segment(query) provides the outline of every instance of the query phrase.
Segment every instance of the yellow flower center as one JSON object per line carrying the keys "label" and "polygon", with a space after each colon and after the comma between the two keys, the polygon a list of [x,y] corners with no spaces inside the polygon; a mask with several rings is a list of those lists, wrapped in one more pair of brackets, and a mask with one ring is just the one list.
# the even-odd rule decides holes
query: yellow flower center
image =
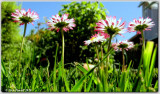
{"label": "yellow flower center", "polygon": [[93,37],[89,40],[93,41],[95,38],[96,37]]}

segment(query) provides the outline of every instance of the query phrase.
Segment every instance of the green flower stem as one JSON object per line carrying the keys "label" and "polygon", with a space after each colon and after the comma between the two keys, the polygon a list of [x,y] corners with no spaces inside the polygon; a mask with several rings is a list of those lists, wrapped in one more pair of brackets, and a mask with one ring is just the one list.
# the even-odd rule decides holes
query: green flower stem
{"label": "green flower stem", "polygon": [[22,51],[24,42],[25,36],[27,25],[27,23],[25,23],[24,27],[24,31],[22,41],[20,50],[20,54],[19,61],[20,59],[19,64],[19,77],[20,75],[20,67],[21,63]]}
{"label": "green flower stem", "polygon": [[112,35],[110,35],[108,47],[108,51],[109,53],[111,43]]}
{"label": "green flower stem", "polygon": [[64,40],[64,33],[63,29],[61,29],[62,39],[62,79],[63,77],[64,65],[64,45],[65,47]]}
{"label": "green flower stem", "polygon": [[20,49],[20,53],[19,62],[19,66],[18,70],[19,74],[19,80],[20,82],[21,73],[20,66],[21,68],[21,63],[22,51],[24,42],[25,36],[27,25],[27,23],[25,23],[24,27],[24,31],[22,41]]}
{"label": "green flower stem", "polygon": [[[99,64],[99,54],[98,47],[98,43],[95,43],[95,47],[97,56],[98,62]],[[103,69],[103,65],[102,63],[100,68],[100,66],[98,66],[98,70],[97,75],[101,76],[100,75],[100,74]],[[98,73],[99,71],[99,75]]]}
{"label": "green flower stem", "polygon": [[145,48],[145,39],[144,38],[143,31],[139,31],[141,32],[142,40],[142,44],[143,42],[142,46],[142,50],[146,49]]}
{"label": "green flower stem", "polygon": [[[108,78],[108,69],[109,59],[109,55],[108,55],[106,64],[105,65],[105,79],[107,82]],[[111,42],[112,38],[112,35],[110,35],[108,46],[107,54],[110,50]],[[114,76],[114,71],[113,74]]]}
{"label": "green flower stem", "polygon": [[[101,43],[100,47],[101,45],[101,60],[103,60],[103,48]],[[104,71],[105,71],[104,68],[104,63],[102,61],[101,65],[101,69]],[[108,71],[108,70],[107,69],[107,71]]]}
{"label": "green flower stem", "polygon": [[101,43],[101,60],[103,60],[103,48]]}
{"label": "green flower stem", "polygon": [[122,61],[123,63],[122,68],[122,72],[125,71],[125,61],[124,52],[124,48],[122,48]]}
{"label": "green flower stem", "polygon": [[[107,52],[109,52],[111,43],[112,35],[110,35],[108,46],[108,48]],[[106,64],[105,65],[106,67],[108,62],[109,64],[109,55],[108,55]]]}
{"label": "green flower stem", "polygon": [[99,63],[99,56],[98,47],[97,42],[95,45],[96,51],[98,61]]}
{"label": "green flower stem", "polygon": [[[111,34],[110,36],[108,45],[108,49],[107,52],[109,52],[111,44],[112,36]],[[108,62],[109,65],[109,54],[108,56],[106,64]],[[106,65],[107,67],[107,64]]]}
{"label": "green flower stem", "polygon": [[143,33],[143,29],[142,31],[139,32],[141,32],[142,40],[142,49],[141,53],[142,51],[141,56],[140,63],[138,68],[138,74],[140,72],[139,69],[140,70],[143,59],[144,52],[145,48],[145,41]]}

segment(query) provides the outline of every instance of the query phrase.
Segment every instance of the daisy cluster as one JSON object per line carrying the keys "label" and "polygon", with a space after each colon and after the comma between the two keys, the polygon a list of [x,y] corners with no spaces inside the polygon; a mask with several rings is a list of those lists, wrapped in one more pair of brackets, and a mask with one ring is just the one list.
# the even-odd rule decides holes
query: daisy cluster
{"label": "daisy cluster", "polygon": [[[136,30],[138,34],[142,34],[140,33],[146,30],[150,30],[154,25],[151,18],[147,17],[145,20],[143,17],[141,17],[138,19],[133,19],[133,21],[129,23],[129,25],[127,28],[127,32],[125,28],[126,22],[125,21],[121,23],[122,19],[123,18],[116,20],[116,16],[110,17],[112,16],[106,16],[105,20],[100,19],[98,23],[96,23],[95,32],[98,34],[92,35],[90,39],[85,41],[84,42],[85,45],[88,45],[92,43],[101,43],[105,41],[112,36],[118,34],[122,36],[124,36],[121,34],[128,32],[136,32]],[[70,19],[68,18],[69,14],[64,14],[60,17],[57,13],[57,15],[52,16],[48,22],[47,21],[47,25],[50,27],[48,29],[52,30],[56,30],[58,33],[60,29],[66,32],[70,30],[73,30],[73,27],[77,26],[73,23],[76,21],[72,18]],[[32,23],[32,25],[35,20],[39,19],[39,17],[37,13],[33,11],[32,13],[30,8],[26,12],[25,9],[21,9],[21,10],[16,9],[14,13],[13,12],[11,16],[14,18],[11,18],[15,21],[13,22],[17,22],[21,25],[28,23]],[[121,50],[123,48],[127,50],[133,47],[133,43],[131,42],[126,41],[122,41],[118,43],[113,43],[112,45],[116,50],[119,49]]]}

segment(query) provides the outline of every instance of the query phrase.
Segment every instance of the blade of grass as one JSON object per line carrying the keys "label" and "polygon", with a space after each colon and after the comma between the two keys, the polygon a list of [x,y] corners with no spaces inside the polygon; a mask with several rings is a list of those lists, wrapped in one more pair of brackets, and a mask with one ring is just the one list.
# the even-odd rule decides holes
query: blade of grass
{"label": "blade of grass", "polygon": [[91,77],[88,83],[88,85],[86,91],[87,92],[89,92],[90,91],[93,79],[93,75],[95,74],[92,73]]}
{"label": "blade of grass", "polygon": [[10,83],[14,80],[12,76],[10,76],[8,72],[6,70],[3,60],[1,60],[1,67],[2,73],[4,74],[3,77],[4,75],[7,80],[9,84]]}
{"label": "blade of grass", "polygon": [[150,71],[148,78],[148,82],[147,87],[151,87],[150,86],[152,82],[152,76],[155,63],[156,59],[157,47],[157,45],[154,50],[151,62]]}
{"label": "blade of grass", "polygon": [[[8,86],[7,82],[6,84],[4,80],[7,80],[8,83],[10,83],[9,78],[11,77],[8,77],[8,73],[6,71],[3,60],[1,60],[1,76],[2,74],[1,79],[1,83],[2,81],[1,86],[2,89],[5,87],[4,91],[5,90],[9,89],[7,88]],[[3,91],[2,90],[2,92],[3,92]]]}
{"label": "blade of grass", "polygon": [[6,71],[3,60],[1,60],[1,70],[4,75],[6,75],[7,72]]}
{"label": "blade of grass", "polygon": [[98,87],[98,92],[103,92],[103,86],[101,82],[100,82],[97,87]]}
{"label": "blade of grass", "polygon": [[145,66],[143,66],[144,70],[144,73],[145,77],[144,75],[146,86],[148,83],[148,75],[149,71],[150,61],[151,57],[154,44],[154,42],[148,41],[146,47],[145,51],[144,52],[144,60],[143,58],[144,62],[143,62]]}
{"label": "blade of grass", "polygon": [[66,77],[66,71],[64,69],[64,78],[65,86],[67,90],[67,92],[70,92],[70,90],[68,81]]}
{"label": "blade of grass", "polygon": [[62,90],[63,85],[62,80],[62,64],[61,66],[62,62],[62,57],[61,60],[59,64],[58,65],[58,80],[59,92],[63,91]]}
{"label": "blade of grass", "polygon": [[83,66],[79,65],[77,65],[78,70],[79,69],[85,74],[88,72]]}
{"label": "blade of grass", "polygon": [[[136,90],[136,92],[140,91],[140,87],[142,87],[140,85],[142,84],[141,79],[144,79],[145,83],[148,83],[148,76],[150,63],[150,59],[153,47],[154,43],[150,41],[148,41],[146,47],[146,48],[144,51],[142,46],[142,52],[140,62],[138,68],[137,76],[138,75],[144,74],[143,75],[143,77],[139,76],[137,77],[133,85],[133,87],[132,91],[135,92]],[[143,71],[141,71],[141,70],[142,64],[143,66]],[[143,61],[143,64],[142,63]]]}
{"label": "blade of grass", "polygon": [[56,84],[56,68],[57,64],[56,66],[57,58],[57,56],[59,44],[57,42],[56,52],[55,57],[54,68],[54,72],[53,83],[54,91],[57,91]]}
{"label": "blade of grass", "polygon": [[127,92],[127,87],[129,87],[129,81],[130,77],[129,73],[132,60],[131,62],[130,60],[130,63],[127,69],[126,80],[126,82],[124,88],[124,92]]}
{"label": "blade of grass", "polygon": [[24,67],[22,77],[21,82],[22,80],[21,85],[22,83],[21,88],[22,90],[24,85],[25,79],[26,69],[28,68]]}
{"label": "blade of grass", "polygon": [[35,87],[37,75],[35,74],[33,74],[32,87],[31,85],[32,89],[32,92],[35,91]]}
{"label": "blade of grass", "polygon": [[146,89],[145,88],[144,77],[143,70],[140,70],[140,73],[138,74],[139,76],[137,77],[139,77],[138,82],[137,89],[136,87],[136,92],[143,92],[141,91],[145,92]]}
{"label": "blade of grass", "polygon": [[100,75],[100,79],[103,87],[103,91],[106,92],[107,92],[106,88],[107,90],[106,81],[106,76],[104,70],[103,69],[99,71],[101,72]]}
{"label": "blade of grass", "polygon": [[122,71],[121,78],[119,84],[119,86],[121,90],[121,92],[125,92],[124,91],[125,84],[124,84],[126,81],[126,71],[124,71],[123,73]]}
{"label": "blade of grass", "polygon": [[107,58],[109,54],[114,50],[112,49],[111,48],[109,52],[108,50],[108,52],[102,61],[96,65],[89,71],[88,71],[86,75],[85,75],[75,84],[71,90],[71,92],[76,92],[83,83],[83,82],[90,74],[91,73],[93,72],[95,68],[99,66],[99,64],[101,64],[105,59],[106,58]]}
{"label": "blade of grass", "polygon": [[119,86],[121,90],[121,92],[125,92],[127,89],[129,81],[129,74],[131,62],[130,61],[129,68],[128,66],[127,71],[123,71],[121,77],[119,84]]}
{"label": "blade of grass", "polygon": [[85,79],[83,83],[84,83],[84,87],[83,85],[84,89],[84,92],[86,92],[86,85],[87,79]]}
{"label": "blade of grass", "polygon": [[[50,76],[49,71],[48,67],[49,69],[49,65],[46,69],[47,73],[46,77],[47,79],[48,84],[47,88],[48,90],[46,91],[50,92],[50,85],[51,87],[50,82]],[[49,64],[49,63],[48,62],[48,64]]]}
{"label": "blade of grass", "polygon": [[158,80],[157,80],[154,87],[155,90],[158,91]]}
{"label": "blade of grass", "polygon": [[38,77],[41,85],[44,85],[41,74],[41,71],[38,72]]}

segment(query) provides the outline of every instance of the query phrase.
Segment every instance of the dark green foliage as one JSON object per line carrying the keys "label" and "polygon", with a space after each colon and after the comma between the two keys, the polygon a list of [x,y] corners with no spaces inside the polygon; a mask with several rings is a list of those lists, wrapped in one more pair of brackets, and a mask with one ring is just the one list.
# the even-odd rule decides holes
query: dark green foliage
{"label": "dark green foliage", "polygon": [[94,2],[88,2],[82,1],[84,2],[73,2],[69,4],[65,5],[63,5],[63,9],[61,10],[60,10],[59,14],[61,15],[65,13],[67,13],[69,14],[69,18],[74,18],[75,20],[76,27],[72,30],[66,33],[64,33],[65,37],[65,61],[68,62],[78,61],[85,62],[86,57],[94,57],[95,52],[94,48],[91,48],[91,46],[85,47],[84,45],[84,41],[89,39],[95,32],[94,33],[94,28],[96,24],[100,19],[104,19],[106,15],[106,9],[103,8],[103,4],[102,3]]}
{"label": "dark green foliage", "polygon": [[[84,41],[89,39],[95,32],[94,33],[94,28],[99,19],[105,18],[106,13],[106,9],[103,8],[103,4],[102,3],[94,2],[93,3],[87,2],[82,2],[80,3],[76,2],[72,2],[72,3],[65,5],[63,5],[63,9],[62,10],[61,9],[59,14],[61,15],[65,13],[67,13],[69,14],[69,18],[74,18],[75,20],[76,27],[74,29],[67,32],[64,32],[65,46],[65,59],[64,57],[65,63],[68,63],[76,61],[81,62],[85,62],[86,58],[90,58],[94,60],[95,48],[91,45],[87,47],[88,46],[84,46]],[[57,53],[58,59],[59,62],[61,58],[61,32],[58,32],[54,30],[52,31],[48,30],[44,28],[38,28],[38,30],[35,35],[32,29],[32,33],[26,38],[28,39],[35,43],[37,47],[36,52],[38,58],[37,59],[39,58],[40,61],[37,61],[37,63],[41,63],[41,59],[46,58],[48,58],[50,62],[53,62],[55,62],[54,61],[53,57],[55,53],[54,50],[56,49],[56,45],[58,42],[59,46],[59,52]],[[51,63],[51,66],[49,67],[53,68],[53,64],[55,63]],[[69,65],[68,65],[64,67],[69,67]]]}
{"label": "dark green foliage", "polygon": [[[44,67],[47,66],[48,62],[47,64],[47,59],[49,60],[50,64],[50,66],[51,70],[54,66],[54,58],[53,58],[55,54],[55,50],[57,46],[57,44],[61,44],[61,34],[56,32],[57,31],[49,31],[51,30],[41,28],[41,29],[36,32],[36,34],[33,34],[33,29],[31,34],[27,36],[27,39],[33,42],[35,46],[36,63],[36,65],[37,67],[42,66]],[[57,61],[59,60],[60,62],[61,56],[61,52],[60,50],[57,54],[58,56]],[[58,48],[61,49],[61,46]]]}

